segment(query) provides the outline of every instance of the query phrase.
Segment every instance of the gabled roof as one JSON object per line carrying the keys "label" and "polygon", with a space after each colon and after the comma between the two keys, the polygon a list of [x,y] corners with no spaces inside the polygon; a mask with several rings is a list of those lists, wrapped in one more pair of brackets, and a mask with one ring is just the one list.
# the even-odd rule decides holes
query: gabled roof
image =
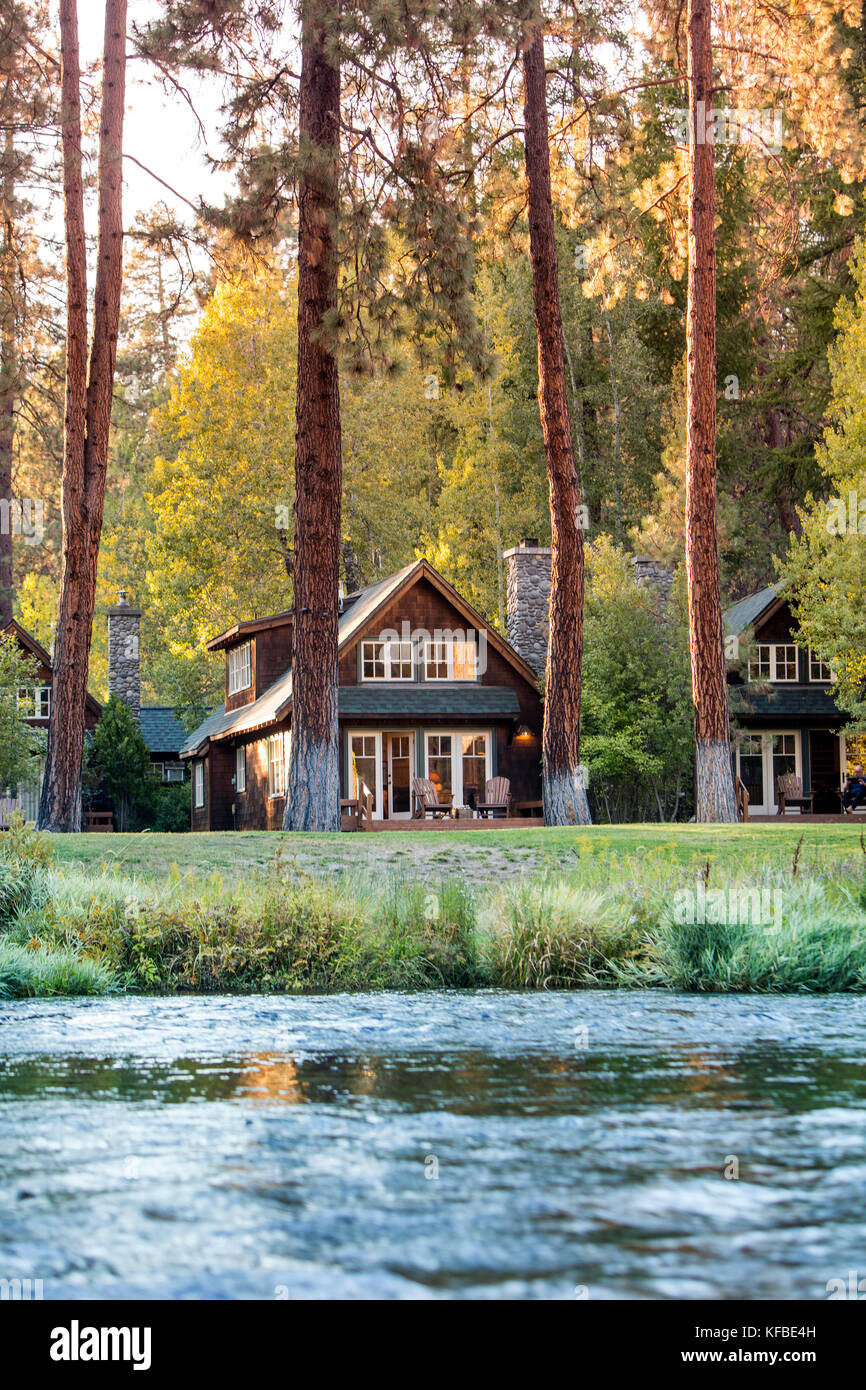
{"label": "gabled roof", "polygon": [[293,621],[293,610],[285,610],[280,613],[242,622],[236,623],[229,629],[206,643],[206,650],[211,651],[216,651],[231,645],[236,639],[243,638],[260,630],[287,625]]}
{"label": "gabled roof", "polygon": [[179,753],[181,757],[188,756],[206,745],[213,733],[223,727],[227,727],[235,711],[226,713],[224,704],[213,711],[194,732],[187,736],[180,748]]}
{"label": "gabled roof", "polygon": [[[3,632],[17,637],[22,646],[40,663],[53,672],[53,661],[49,652],[24,628],[15,619],[11,619],[3,628]],[[98,701],[88,692],[86,696],[86,707],[97,716],[101,713],[102,708]]]}
{"label": "gabled roof", "polygon": [[186,733],[173,708],[168,706],[140,706],[140,729],[142,736],[150,751],[157,753],[177,753],[186,739]]}
{"label": "gabled roof", "polygon": [[[340,616],[338,624],[338,650],[342,653],[350,649],[379,611],[422,579],[427,579],[457,610],[471,628],[484,631],[489,642],[534,689],[537,685],[537,674],[482,616],[423,558],[349,597],[352,603]],[[249,732],[285,718],[291,702],[292,679],[290,670],[280,677],[253,702],[228,712],[222,707],[187,738],[181,750],[181,756],[188,757],[201,750],[210,739],[215,741]],[[478,692],[491,689],[473,681],[462,688],[478,699],[477,708],[479,717],[483,711],[481,705],[488,697]],[[356,713],[345,705],[344,693],[356,687],[342,687],[339,696],[341,713]],[[375,691],[380,695],[387,687],[378,684]],[[248,625],[238,625],[238,630],[248,631]],[[260,626],[265,626],[268,620],[256,620]],[[215,641],[223,644],[224,635]],[[506,714],[513,712],[510,703]]]}
{"label": "gabled roof", "polygon": [[723,623],[726,631],[732,634],[738,634],[754,624],[779,598],[777,586],[771,585],[743,599],[726,610],[723,615]]}
{"label": "gabled roof", "polygon": [[340,620],[339,631],[339,644],[341,652],[350,648],[368,622],[384,607],[424,577],[457,609],[470,628],[485,631],[488,641],[535,690],[538,680],[537,674],[482,615],[467,602],[459,593],[426,559],[422,558],[381,582],[362,591],[358,598]]}
{"label": "gabled roof", "polygon": [[[232,627],[206,643],[206,649],[211,652],[223,649],[236,641],[262,630],[288,625],[293,621],[294,609],[288,609],[276,614],[234,624]],[[382,592],[390,593],[393,583],[416,568],[414,563],[395,574],[351,594],[346,597],[347,608],[339,617],[339,629],[341,637],[359,611],[366,612],[372,602],[374,606]]]}

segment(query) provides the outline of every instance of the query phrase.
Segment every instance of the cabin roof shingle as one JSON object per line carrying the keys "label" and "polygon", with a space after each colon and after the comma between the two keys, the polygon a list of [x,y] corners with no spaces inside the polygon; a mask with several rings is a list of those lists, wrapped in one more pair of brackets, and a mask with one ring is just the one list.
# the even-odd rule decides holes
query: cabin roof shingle
{"label": "cabin roof shingle", "polygon": [[186,733],[182,724],[176,715],[174,708],[169,706],[140,706],[140,731],[149,751],[157,753],[176,753],[186,741]]}
{"label": "cabin roof shingle", "polygon": [[755,622],[778,597],[777,586],[771,585],[739,601],[724,612],[723,621],[726,631],[732,634],[738,634]]}
{"label": "cabin roof shingle", "polygon": [[775,685],[769,690],[754,691],[744,687],[735,687],[732,691],[732,713],[739,718],[811,718],[830,719],[836,722],[843,718],[829,689],[815,684],[807,685]]}
{"label": "cabin roof shingle", "polygon": [[400,718],[428,717],[447,718],[454,716],[464,717],[517,718],[520,713],[520,704],[516,692],[510,687],[488,686],[473,682],[456,684],[438,682],[400,685],[379,683],[340,687],[338,694],[339,713],[346,716]]}

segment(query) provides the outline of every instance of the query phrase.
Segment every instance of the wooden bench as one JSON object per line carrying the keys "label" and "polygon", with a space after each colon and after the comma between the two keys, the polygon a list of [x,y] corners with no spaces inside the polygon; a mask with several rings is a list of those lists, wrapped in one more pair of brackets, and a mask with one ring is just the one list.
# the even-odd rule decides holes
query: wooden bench
{"label": "wooden bench", "polygon": [[85,812],[85,831],[89,832],[98,833],[113,832],[113,813],[110,811]]}

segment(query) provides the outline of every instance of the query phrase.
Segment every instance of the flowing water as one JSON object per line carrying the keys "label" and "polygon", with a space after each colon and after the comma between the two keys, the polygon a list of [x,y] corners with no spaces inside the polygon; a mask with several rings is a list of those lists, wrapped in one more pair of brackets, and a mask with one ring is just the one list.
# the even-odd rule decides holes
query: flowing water
{"label": "flowing water", "polygon": [[702,997],[656,992],[534,994],[435,992],[415,995],[23,1001],[0,1004],[0,1278],[42,1278],[45,1298],[358,1298],[827,1298],[827,1280],[866,1273],[866,999]]}

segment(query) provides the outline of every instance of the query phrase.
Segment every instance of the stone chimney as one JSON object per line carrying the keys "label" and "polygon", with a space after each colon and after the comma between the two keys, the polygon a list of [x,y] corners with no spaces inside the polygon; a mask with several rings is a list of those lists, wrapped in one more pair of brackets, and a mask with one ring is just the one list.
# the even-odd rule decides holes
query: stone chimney
{"label": "stone chimney", "polygon": [[549,620],[549,602],[551,582],[551,551],[549,547],[540,547],[535,538],[522,539],[518,546],[506,551],[503,557],[506,563],[507,609],[507,627],[509,643],[538,674],[543,673],[546,663]]}
{"label": "stone chimney", "polygon": [[108,612],[108,682],[110,694],[116,694],[128,704],[137,723],[140,719],[140,628],[141,610],[131,608],[127,602],[126,591],[121,589],[117,605]]}
{"label": "stone chimney", "polygon": [[673,571],[661,562],[645,555],[637,555],[632,558],[633,574],[635,583],[638,588],[648,585],[655,586],[661,598],[665,603],[669,599],[674,579]]}

